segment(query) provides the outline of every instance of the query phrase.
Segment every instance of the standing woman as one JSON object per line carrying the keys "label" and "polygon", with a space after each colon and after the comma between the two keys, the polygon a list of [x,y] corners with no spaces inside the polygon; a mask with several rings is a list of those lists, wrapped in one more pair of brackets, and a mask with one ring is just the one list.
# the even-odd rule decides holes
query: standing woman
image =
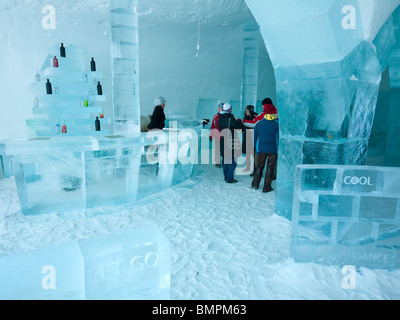
{"label": "standing woman", "polygon": [[271,184],[274,178],[277,164],[278,152],[279,128],[279,124],[277,121],[277,109],[273,106],[265,108],[266,116],[265,114],[264,119],[258,122],[254,130],[254,140],[257,147],[258,159],[258,166],[257,166],[251,188],[258,189],[260,184],[267,159],[268,159],[263,192],[266,193],[273,191]]}
{"label": "standing woman", "polygon": [[165,128],[165,124],[166,118],[164,111],[166,102],[166,98],[161,97],[154,100],[155,109],[153,113],[151,121],[147,128],[150,130],[162,130]]}

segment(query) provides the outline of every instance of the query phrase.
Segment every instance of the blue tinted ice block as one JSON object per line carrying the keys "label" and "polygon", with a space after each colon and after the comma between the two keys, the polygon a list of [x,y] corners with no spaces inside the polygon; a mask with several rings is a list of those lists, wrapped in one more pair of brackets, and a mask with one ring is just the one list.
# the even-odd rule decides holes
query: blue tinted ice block
{"label": "blue tinted ice block", "polygon": [[17,254],[0,258],[0,300],[81,300],[85,298],[84,274],[84,261],[79,246],[75,243],[68,244],[41,249]]}
{"label": "blue tinted ice block", "polygon": [[170,300],[170,243],[160,231],[151,227],[133,230],[128,230],[89,240],[79,242],[85,262],[85,284],[87,300]]}
{"label": "blue tinted ice block", "polygon": [[[141,163],[143,151],[147,144],[143,135],[134,135],[132,136],[63,137],[39,138],[24,140],[5,141],[5,153],[12,158],[16,182],[22,213],[26,215],[34,215],[52,213],[68,214],[73,211],[80,212],[86,209],[104,206],[117,206],[136,202],[139,194],[143,187],[140,183],[148,180],[154,182],[159,188],[152,188],[150,193],[156,193],[171,186],[171,179],[166,178],[162,171],[152,177],[141,177],[141,170],[147,163]],[[161,184],[159,180],[167,180],[170,184]]]}
{"label": "blue tinted ice block", "polygon": [[125,230],[94,238],[17,254],[0,258],[0,299],[5,300],[151,300],[165,300],[170,299],[170,247],[169,242],[159,230],[150,226],[129,230]]}
{"label": "blue tinted ice block", "polygon": [[297,167],[293,211],[293,221],[291,245],[291,254],[297,262],[311,262],[327,264],[362,266],[372,268],[392,269],[400,266],[399,256],[400,240],[400,190],[398,186],[400,182],[400,169],[394,168],[351,166],[318,166],[302,165]]}

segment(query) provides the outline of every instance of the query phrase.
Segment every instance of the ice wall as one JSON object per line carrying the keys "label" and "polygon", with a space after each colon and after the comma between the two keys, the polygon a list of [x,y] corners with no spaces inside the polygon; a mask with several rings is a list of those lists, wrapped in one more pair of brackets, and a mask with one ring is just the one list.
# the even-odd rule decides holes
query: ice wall
{"label": "ice wall", "polygon": [[396,7],[400,4],[400,0],[386,1],[384,5],[375,1],[312,0],[300,3],[294,0],[279,1],[267,0],[245,0],[259,24],[274,67],[277,82],[278,108],[280,115],[281,133],[276,212],[291,219],[295,167],[299,164],[365,164],[369,139],[372,126],[382,73],[385,69],[394,43],[393,32],[393,25],[388,19]]}

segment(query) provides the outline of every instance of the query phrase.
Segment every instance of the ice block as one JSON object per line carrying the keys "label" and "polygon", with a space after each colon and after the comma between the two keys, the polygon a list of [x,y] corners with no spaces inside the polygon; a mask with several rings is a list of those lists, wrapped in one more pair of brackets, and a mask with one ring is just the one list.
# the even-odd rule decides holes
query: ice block
{"label": "ice block", "polygon": [[85,291],[87,300],[170,300],[170,251],[169,242],[158,229],[149,227],[133,230],[127,230],[92,239],[80,241],[79,245],[85,261]]}
{"label": "ice block", "polygon": [[11,255],[0,258],[0,299],[5,300],[166,300],[170,299],[170,247],[169,242],[159,230],[149,226],[128,230],[124,230],[105,235],[92,238]]}
{"label": "ice block", "polygon": [[84,272],[85,268],[84,261],[79,247],[77,243],[71,243],[60,245],[3,257],[0,258],[0,300],[83,300],[85,296]]}
{"label": "ice block", "polygon": [[400,243],[400,190],[397,186],[400,182],[400,169],[396,168],[353,166],[335,166],[299,165],[296,171],[295,193],[294,197],[291,245],[291,255],[297,262],[311,262],[324,264],[349,265],[383,269],[396,269],[400,267],[399,247]]}

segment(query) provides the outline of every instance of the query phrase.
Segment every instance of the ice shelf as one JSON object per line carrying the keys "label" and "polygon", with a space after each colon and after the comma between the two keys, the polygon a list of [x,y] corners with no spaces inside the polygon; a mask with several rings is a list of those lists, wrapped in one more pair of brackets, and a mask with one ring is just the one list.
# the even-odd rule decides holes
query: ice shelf
{"label": "ice shelf", "polygon": [[[33,95],[33,105],[32,112],[35,118],[26,120],[27,125],[31,128],[37,137],[50,137],[58,135],[69,136],[102,135],[111,133],[111,117],[104,117],[104,105],[107,99],[105,95],[99,93],[97,86],[100,85],[102,92],[103,88],[101,82],[103,78],[103,73],[95,70],[91,71],[90,61],[84,62],[82,58],[83,54],[83,49],[67,44],[62,44],[65,46],[66,56],[61,58],[60,53],[60,46],[51,46],[48,50],[48,55],[40,72],[36,75],[37,79],[28,87]],[[96,117],[99,118],[101,131],[97,132],[95,126]],[[51,86],[51,94],[48,93],[46,85],[48,79]],[[54,63],[54,57],[58,60],[56,67]],[[62,132],[64,124],[67,132]]]}

